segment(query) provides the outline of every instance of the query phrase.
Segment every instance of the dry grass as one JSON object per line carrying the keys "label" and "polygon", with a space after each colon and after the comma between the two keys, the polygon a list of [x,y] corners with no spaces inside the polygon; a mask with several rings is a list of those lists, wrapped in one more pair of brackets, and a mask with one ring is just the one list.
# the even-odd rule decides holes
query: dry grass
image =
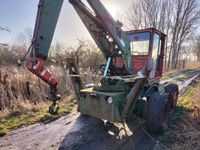
{"label": "dry grass", "polygon": [[191,69],[195,69],[200,68],[200,62],[190,62],[186,63],[186,65],[184,69],[183,68],[174,70],[170,70],[166,72],[164,72],[162,78],[160,79],[164,80],[174,77],[180,74],[185,72],[186,71]]}
{"label": "dry grass", "polygon": [[187,64],[186,62],[186,67],[187,69],[191,69],[200,68],[200,62],[188,62]]}
{"label": "dry grass", "polygon": [[[15,111],[24,108],[26,109],[32,107],[32,105],[40,105],[47,102],[46,96],[49,91],[49,89],[48,85],[24,68],[10,67],[1,67],[0,70],[0,111],[1,113],[7,111]],[[55,68],[54,73],[61,72],[60,74],[56,74],[56,75],[59,79],[59,88],[61,95],[68,95],[70,92],[70,88],[67,87],[67,85],[71,85],[70,81],[65,79],[67,78],[61,73],[63,72],[59,70],[57,70],[61,68]]]}
{"label": "dry grass", "polygon": [[44,94],[48,92],[48,88],[45,84],[30,73],[23,69],[17,69],[12,67],[8,67],[10,68],[2,69],[0,72],[0,111],[7,111],[5,110],[15,111],[20,108],[25,106],[27,107],[32,104],[35,105],[39,103],[39,102],[46,101],[45,97],[47,96]]}

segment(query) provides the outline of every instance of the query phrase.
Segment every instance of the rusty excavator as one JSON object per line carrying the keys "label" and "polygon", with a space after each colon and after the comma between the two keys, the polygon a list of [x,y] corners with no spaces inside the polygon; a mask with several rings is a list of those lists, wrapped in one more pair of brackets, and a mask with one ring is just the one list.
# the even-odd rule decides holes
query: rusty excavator
{"label": "rusty excavator", "polygon": [[[149,131],[156,133],[161,133],[168,128],[168,124],[169,114],[175,110],[179,93],[177,84],[168,83],[162,84],[159,82],[163,72],[163,63],[165,43],[165,39],[166,35],[154,28],[150,28],[140,30],[122,31],[122,23],[113,19],[100,0],[87,0],[89,7],[85,3],[80,0],[69,0],[80,18],[104,56],[106,60],[106,64],[102,64],[99,68],[101,72],[101,79],[99,84],[89,87],[84,85],[82,81],[76,64],[71,57],[67,63],[68,70],[74,89],[78,106],[78,111],[83,114],[106,120],[110,122],[125,122],[133,113],[145,119]],[[49,112],[52,114],[56,114],[59,108],[57,103],[61,98],[57,87],[58,81],[45,66],[45,62],[48,56],[50,46],[63,2],[63,0],[39,0],[37,16],[32,41],[28,51],[21,62],[26,61],[26,65],[29,71],[36,75],[50,86],[49,99],[52,100],[52,104],[49,108]]]}

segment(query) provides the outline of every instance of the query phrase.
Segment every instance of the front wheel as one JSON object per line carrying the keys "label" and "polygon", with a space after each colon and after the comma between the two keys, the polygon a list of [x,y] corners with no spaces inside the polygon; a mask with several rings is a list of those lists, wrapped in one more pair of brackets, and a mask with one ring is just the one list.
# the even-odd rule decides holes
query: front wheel
{"label": "front wheel", "polygon": [[173,83],[169,83],[171,84],[167,84],[165,87],[165,92],[169,94],[168,97],[168,98],[170,102],[170,112],[173,113],[175,112],[177,104],[179,92],[178,85],[177,85]]}
{"label": "front wheel", "polygon": [[148,101],[148,112],[146,122],[147,120],[147,127],[148,131],[149,131],[156,134],[160,134],[164,132],[168,127],[168,122],[170,107],[169,99],[168,98],[168,94],[163,92],[154,92],[151,96]]}

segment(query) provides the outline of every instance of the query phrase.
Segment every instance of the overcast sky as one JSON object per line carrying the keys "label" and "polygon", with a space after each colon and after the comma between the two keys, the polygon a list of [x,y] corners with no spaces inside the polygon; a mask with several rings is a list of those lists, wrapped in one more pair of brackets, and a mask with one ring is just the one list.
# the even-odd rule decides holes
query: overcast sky
{"label": "overcast sky", "polygon": [[[34,29],[35,21],[37,10],[37,5],[39,1],[40,0],[0,0],[0,26],[4,27],[8,27],[12,31],[9,33],[5,31],[0,31],[0,43],[8,43],[12,42],[15,37],[20,33],[25,31],[25,29],[29,28]],[[54,41],[59,41],[65,44],[68,44],[73,42],[78,38],[90,38],[90,36],[82,22],[80,20],[78,16],[72,6],[68,1],[69,0],[64,0],[64,1],[59,19],[56,29],[54,37]],[[101,0],[106,7],[115,18],[116,14],[117,13],[118,13],[122,12],[127,9],[130,4],[131,0]]]}

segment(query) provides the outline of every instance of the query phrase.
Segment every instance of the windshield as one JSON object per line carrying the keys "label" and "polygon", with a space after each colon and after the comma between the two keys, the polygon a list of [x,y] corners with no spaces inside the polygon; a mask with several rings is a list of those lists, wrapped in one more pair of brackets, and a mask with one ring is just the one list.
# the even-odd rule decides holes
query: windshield
{"label": "windshield", "polygon": [[135,33],[131,35],[128,35],[130,42],[131,51],[132,55],[147,55],[148,53],[149,48],[150,34],[149,32],[144,32],[140,33]]}

